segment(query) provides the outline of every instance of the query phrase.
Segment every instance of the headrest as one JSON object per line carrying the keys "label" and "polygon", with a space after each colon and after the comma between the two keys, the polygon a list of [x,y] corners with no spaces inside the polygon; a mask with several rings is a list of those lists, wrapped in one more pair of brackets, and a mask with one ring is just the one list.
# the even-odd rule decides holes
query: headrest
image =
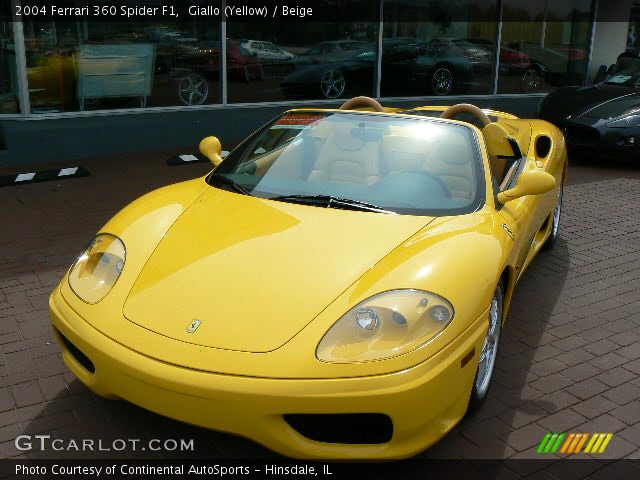
{"label": "headrest", "polygon": [[390,170],[411,171],[418,171],[422,169],[430,149],[430,141],[422,138],[408,138],[402,135],[389,135],[384,138],[382,145],[385,157],[385,161]]}
{"label": "headrest", "polygon": [[345,151],[357,151],[363,148],[366,142],[363,138],[358,138],[352,134],[352,129],[346,128],[343,126],[335,130],[333,134],[331,139],[338,149]]}

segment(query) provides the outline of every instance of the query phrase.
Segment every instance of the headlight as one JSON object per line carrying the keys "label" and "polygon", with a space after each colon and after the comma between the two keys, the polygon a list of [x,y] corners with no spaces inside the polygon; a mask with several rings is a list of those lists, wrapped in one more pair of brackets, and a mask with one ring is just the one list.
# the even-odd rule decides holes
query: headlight
{"label": "headlight", "polygon": [[317,347],[316,356],[321,361],[342,363],[383,359],[403,354],[429,342],[447,327],[454,317],[453,307],[447,300],[434,294],[417,290],[394,290],[375,295],[355,306],[339,319],[324,336]]}
{"label": "headlight", "polygon": [[606,125],[611,128],[622,128],[635,127],[640,126],[640,113],[635,113],[629,115],[623,116],[610,121]]}
{"label": "headlight", "polygon": [[123,270],[126,258],[126,250],[122,241],[116,236],[109,234],[98,234],[91,243],[78,258],[72,267],[69,276],[69,285],[76,295],[82,300],[91,304],[97,303],[106,296],[115,284]]}

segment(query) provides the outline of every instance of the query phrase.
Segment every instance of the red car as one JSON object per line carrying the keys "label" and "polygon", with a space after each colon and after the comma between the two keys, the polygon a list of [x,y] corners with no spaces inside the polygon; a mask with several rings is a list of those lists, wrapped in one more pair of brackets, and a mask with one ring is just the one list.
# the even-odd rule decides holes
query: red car
{"label": "red car", "polygon": [[[227,40],[227,69],[230,79],[239,80],[248,82],[254,79],[263,79],[263,73],[262,65],[257,57],[251,54],[238,41]],[[219,78],[220,66],[220,54],[219,41],[205,41],[198,44],[191,53],[190,64],[193,69],[211,78]]]}

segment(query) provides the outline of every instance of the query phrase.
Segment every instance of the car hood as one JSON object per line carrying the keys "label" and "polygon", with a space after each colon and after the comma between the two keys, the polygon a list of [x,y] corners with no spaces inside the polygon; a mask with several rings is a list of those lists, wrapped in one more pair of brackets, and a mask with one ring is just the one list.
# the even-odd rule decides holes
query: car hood
{"label": "car hood", "polygon": [[[182,341],[207,347],[252,352],[272,351],[283,345],[310,322],[341,293],[395,247],[431,221],[431,217],[408,216],[333,209],[266,200],[225,191],[211,187],[171,227],[151,256],[132,287],[124,306],[124,314],[130,321],[159,334]],[[186,331],[195,319],[201,322],[193,333]]]}
{"label": "car hood", "polygon": [[544,103],[541,113],[542,118],[552,121],[565,120],[570,115],[572,120],[579,117],[600,118],[606,119],[621,115],[631,108],[636,107],[640,104],[640,91],[636,88],[620,85],[597,84],[589,87],[568,87],[562,88],[549,95]]}

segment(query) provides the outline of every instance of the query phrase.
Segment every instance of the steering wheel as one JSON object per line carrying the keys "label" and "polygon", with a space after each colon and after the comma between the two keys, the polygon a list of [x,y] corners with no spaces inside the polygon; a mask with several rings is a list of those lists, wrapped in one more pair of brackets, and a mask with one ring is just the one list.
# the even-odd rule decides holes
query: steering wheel
{"label": "steering wheel", "polygon": [[470,104],[463,103],[451,106],[441,113],[440,118],[446,119],[450,119],[459,113],[468,113],[473,115],[482,123],[483,127],[491,123],[492,123],[489,117],[478,107],[474,105]]}
{"label": "steering wheel", "polygon": [[358,107],[369,107],[373,108],[377,112],[384,112],[384,109],[379,102],[372,98],[364,96],[358,96],[346,101],[346,102],[338,108],[341,110],[351,110]]}

